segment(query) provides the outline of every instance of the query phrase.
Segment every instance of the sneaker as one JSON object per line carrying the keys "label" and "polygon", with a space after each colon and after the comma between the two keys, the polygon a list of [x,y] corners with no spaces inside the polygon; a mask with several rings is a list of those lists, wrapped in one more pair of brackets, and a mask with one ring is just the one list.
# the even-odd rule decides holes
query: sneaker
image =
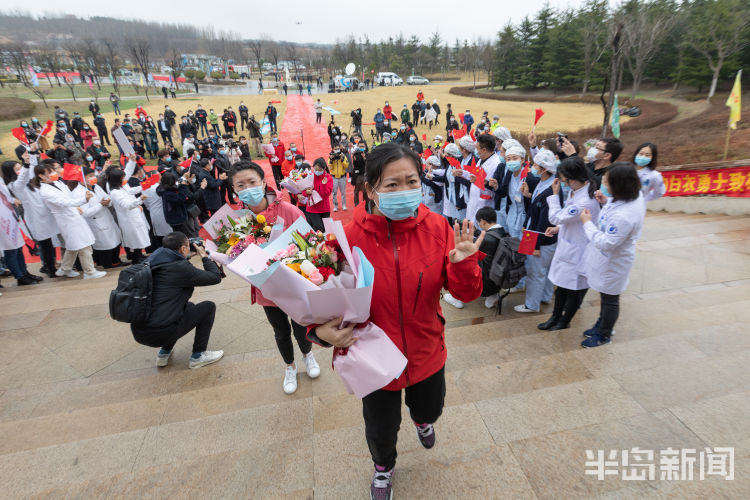
{"label": "sneaker", "polygon": [[517,293],[521,292],[525,290],[525,287],[523,286],[519,287],[517,286],[510,289],[509,288],[509,292],[510,294]]}
{"label": "sneaker", "polygon": [[580,344],[584,348],[591,348],[611,343],[611,337],[605,337],[607,338],[601,337],[598,333],[587,338]]}
{"label": "sneaker", "polygon": [[107,273],[103,271],[98,271],[98,270],[91,273],[84,273],[84,275],[83,279],[95,279],[100,278],[106,276]]}
{"label": "sneaker", "polygon": [[27,272],[25,276],[31,279],[36,282],[40,282],[43,281],[44,278],[38,275],[30,274],[32,273]]}
{"label": "sneaker", "polygon": [[17,285],[19,286],[32,285],[38,284],[38,282],[28,276],[21,276],[23,277],[17,279]]}
{"label": "sneaker", "polygon": [[162,367],[167,366],[172,353],[172,351],[171,350],[166,352],[164,350],[160,350],[157,354],[156,361],[156,366],[158,367]]}
{"label": "sneaker", "polygon": [[516,306],[515,305],[514,309],[516,312],[523,313],[537,313],[540,311],[538,310],[531,309],[526,307],[525,304],[521,304]]}
{"label": "sneaker", "polygon": [[54,274],[58,277],[71,277],[69,278],[77,277],[81,274],[73,270],[65,271],[61,268],[59,268]]}
{"label": "sneaker", "polygon": [[435,443],[435,434],[433,424],[415,424],[418,439],[422,446],[427,449],[431,449]]}
{"label": "sneaker", "polygon": [[297,371],[296,366],[287,366],[285,371],[285,375],[283,385],[283,389],[286,394],[293,394],[297,389]]}
{"label": "sneaker", "polygon": [[498,294],[494,294],[485,298],[484,304],[486,308],[490,309],[494,308],[497,304],[499,300],[499,296]]}
{"label": "sneaker", "polygon": [[464,307],[464,303],[455,298],[449,293],[445,293],[443,297],[443,300],[449,304],[459,309],[463,309]]}
{"label": "sneaker", "polygon": [[304,356],[303,355],[303,360],[306,366],[307,375],[311,378],[315,378],[319,377],[320,373],[320,369],[318,364],[314,357],[313,353],[311,352]]}
{"label": "sneaker", "polygon": [[201,353],[200,357],[196,358],[191,357],[189,361],[189,368],[192,369],[201,367],[206,365],[211,364],[219,360],[223,357],[224,353],[221,349],[218,351],[205,351]]}
{"label": "sneaker", "polygon": [[383,467],[376,465],[371,485],[370,494],[371,500],[390,500],[393,498],[392,485],[393,476],[395,468],[388,471]]}
{"label": "sneaker", "polygon": [[342,211],[347,211],[347,210],[346,206],[343,206],[342,209]]}
{"label": "sneaker", "polygon": [[333,209],[333,212],[337,212],[338,210],[337,206],[336,208],[335,206]]}
{"label": "sneaker", "polygon": [[600,330],[600,319],[597,319],[597,321],[593,327],[583,332],[583,336],[588,337],[590,337],[594,335],[598,335]]}

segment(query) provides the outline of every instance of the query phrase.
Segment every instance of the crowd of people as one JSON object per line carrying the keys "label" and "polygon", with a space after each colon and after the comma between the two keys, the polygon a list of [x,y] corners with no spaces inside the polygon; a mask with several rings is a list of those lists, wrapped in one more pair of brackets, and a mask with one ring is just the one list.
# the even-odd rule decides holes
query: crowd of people
{"label": "crowd of people", "polygon": [[[434,424],[442,412],[445,389],[445,351],[440,299],[458,309],[482,296],[487,309],[497,307],[506,293],[525,293],[525,301],[514,309],[520,313],[540,313],[545,304],[552,304],[549,317],[537,327],[546,331],[568,329],[589,288],[601,294],[600,317],[583,333],[582,348],[610,344],[619,312],[619,295],[626,289],[648,201],[664,195],[656,144],[641,144],[630,159],[622,160],[623,143],[607,136],[583,146],[561,134],[541,141],[533,131],[526,138],[527,148],[487,112],[476,123],[468,109],[457,117],[448,103],[444,117],[436,100],[428,104],[421,91],[410,109],[405,103],[398,117],[388,102],[376,111],[370,145],[362,131],[363,110],[353,110],[351,135],[331,119],[327,126],[331,152],[310,162],[293,142],[287,146],[278,135],[275,106],[270,101],[263,117],[269,120],[268,142],[264,142],[261,125],[241,101],[236,114],[230,106],[219,114],[200,105],[178,118],[168,105],[154,117],[138,106],[108,130],[97,104],[91,102],[92,126],[76,112],[72,118],[60,106],[55,109],[56,130],[50,146],[36,117],[20,122],[27,137],[16,149],[18,160],[2,163],[1,210],[9,211],[41,259],[41,274],[51,278],[101,278],[110,269],[143,262],[147,257],[154,268],[154,308],[161,311],[146,323],[131,326],[137,342],[159,348],[157,366],[168,364],[175,341],[196,328],[191,369],[218,361],[223,352],[207,350],[216,305],[189,302],[193,287],[220,283],[221,273],[199,244],[192,243],[206,220],[227,202],[273,221],[283,217],[285,228],[301,216],[315,229],[323,230],[323,220],[334,212],[347,211],[347,182],[354,186],[354,218],[345,228],[350,245],[361,248],[376,269],[371,318],[408,357],[407,369],[399,379],[363,399],[365,432],[375,467],[371,489],[373,499],[390,498],[403,391],[421,444],[428,449],[435,444]],[[343,348],[353,345],[352,328],[336,319],[307,331],[254,289],[254,301],[263,307],[285,365],[283,391],[290,394],[297,390],[297,376],[292,335],[300,348],[310,378],[321,374],[312,352],[312,343]],[[5,266],[21,286],[38,284],[43,278],[28,271],[24,257],[24,236],[18,231],[0,235]],[[284,179],[294,171],[314,174],[313,187],[285,198]],[[516,262],[523,240],[535,234],[533,248],[524,256],[519,277],[508,287],[508,262]],[[446,128],[427,142],[414,131],[415,124],[439,125],[442,117]],[[135,152],[110,151],[109,133],[124,135]],[[252,158],[268,157],[275,187]],[[196,252],[203,258],[204,271],[184,261]],[[312,110],[322,128],[320,102]],[[146,155],[158,161],[156,166],[146,166]]]}

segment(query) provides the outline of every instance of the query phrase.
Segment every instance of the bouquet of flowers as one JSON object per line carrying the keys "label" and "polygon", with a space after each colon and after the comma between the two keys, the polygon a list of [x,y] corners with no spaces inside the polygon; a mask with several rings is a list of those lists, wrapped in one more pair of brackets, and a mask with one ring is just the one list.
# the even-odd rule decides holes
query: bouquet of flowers
{"label": "bouquet of flowers", "polygon": [[314,175],[312,171],[308,169],[299,170],[294,168],[285,179],[279,184],[293,194],[297,194],[304,193],[305,190],[314,186]]}
{"label": "bouquet of flowers", "polygon": [[304,234],[300,233],[298,229],[290,233],[293,241],[288,247],[277,251],[266,263],[270,266],[277,262],[288,267],[316,285],[321,285],[331,276],[339,276],[345,257],[334,234],[325,234],[320,231],[311,230]]}
{"label": "bouquet of flowers", "polygon": [[233,210],[227,205],[223,205],[203,226],[213,240],[206,240],[205,244],[211,258],[219,264],[227,264],[241,254],[249,245],[254,244],[261,246],[267,245],[270,241],[283,232],[283,219],[276,220],[274,224],[270,224],[261,213],[255,217],[248,210]]}

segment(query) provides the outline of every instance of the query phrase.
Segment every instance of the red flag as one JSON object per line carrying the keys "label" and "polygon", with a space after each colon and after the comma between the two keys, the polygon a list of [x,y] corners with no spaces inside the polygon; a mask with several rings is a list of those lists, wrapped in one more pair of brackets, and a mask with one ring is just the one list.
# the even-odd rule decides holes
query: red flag
{"label": "red flag", "polygon": [[280,103],[283,101],[279,100],[272,100],[271,103]]}
{"label": "red flag", "polygon": [[367,123],[362,123],[362,125],[371,126],[375,125],[375,123],[373,122],[365,122]]}
{"label": "red flag", "polygon": [[40,155],[40,159],[46,159],[50,158],[44,153],[41,153]]}
{"label": "red flag", "polygon": [[446,156],[447,159],[450,165],[457,169],[462,169],[462,167],[459,160],[451,156]]}
{"label": "red flag", "polygon": [[427,137],[426,133],[424,134],[422,134],[422,141],[426,142],[427,141]]}
{"label": "red flag", "polygon": [[180,167],[185,168],[189,168],[191,164],[192,160],[192,158],[187,158],[186,160],[180,163],[179,164]]}
{"label": "red flag", "polygon": [[486,172],[481,166],[477,166],[475,161],[473,158],[471,164],[462,167],[471,174],[473,174],[476,178],[474,184],[481,190],[485,189],[484,184],[486,177]]}
{"label": "red flag", "polygon": [[141,184],[143,189],[148,189],[155,185],[157,185],[160,181],[161,176],[158,174],[154,174],[144,179]]}
{"label": "red flag", "polygon": [[528,175],[530,169],[530,165],[528,161],[524,163],[523,168],[520,174],[519,173],[521,182],[522,181],[526,181],[525,180]]}
{"label": "red flag", "polygon": [[456,140],[457,140],[464,136],[466,134],[466,130],[465,129],[463,130],[453,130],[451,133],[455,141]]}
{"label": "red flag", "polygon": [[460,113],[458,114],[459,120],[462,124],[464,122],[464,118],[465,114],[464,113]]}
{"label": "red flag", "polygon": [[12,135],[17,139],[22,142],[26,144],[28,144],[28,140],[26,136],[26,134],[23,127],[16,127],[11,130]]}
{"label": "red flag", "polygon": [[541,108],[537,108],[535,111],[535,117],[534,125],[535,127],[539,120],[544,114],[543,110]]}
{"label": "red flag", "polygon": [[83,172],[81,166],[73,164],[64,163],[63,180],[66,181],[73,181],[84,182]]}
{"label": "red flag", "polygon": [[51,120],[47,120],[46,124],[43,130],[42,129],[41,135],[43,136],[49,133],[52,129],[53,125],[53,121]]}
{"label": "red flag", "polygon": [[531,255],[534,253],[539,233],[526,230],[524,230],[522,236],[519,246],[518,253],[527,255]]}
{"label": "red flag", "polygon": [[472,139],[472,140],[476,141],[476,138],[474,134],[474,130],[471,130],[469,133],[469,134]]}

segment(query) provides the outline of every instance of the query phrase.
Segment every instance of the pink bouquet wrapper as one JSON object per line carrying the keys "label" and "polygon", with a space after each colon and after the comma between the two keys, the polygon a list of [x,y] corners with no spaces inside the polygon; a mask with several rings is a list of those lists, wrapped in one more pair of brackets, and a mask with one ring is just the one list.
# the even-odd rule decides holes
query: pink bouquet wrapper
{"label": "pink bouquet wrapper", "polygon": [[387,385],[402,374],[408,361],[403,354],[382,329],[373,323],[368,323],[364,326],[356,328],[353,335],[358,339],[352,346],[346,349],[335,348],[333,358],[333,367],[341,378],[349,393],[361,398]]}
{"label": "pink bouquet wrapper", "polygon": [[296,180],[296,181],[288,178],[281,182],[281,186],[287,189],[290,193],[294,194],[298,194],[302,193],[307,189],[313,187],[314,183],[314,175],[310,173],[307,177]]}
{"label": "pink bouquet wrapper", "polygon": [[[206,240],[204,244],[210,259],[219,264],[226,266],[230,264],[234,259],[228,255],[218,252],[218,247],[213,240]],[[284,218],[278,217],[275,224],[272,226],[272,230],[269,236],[269,242],[259,246],[264,247],[268,245],[284,232]],[[226,219],[227,215],[233,218],[238,218],[247,214],[248,210],[228,210],[221,216],[224,218],[215,223],[222,222],[228,225],[230,223]],[[207,224],[223,210],[228,205],[224,204],[204,225],[205,230],[214,238],[218,237],[218,233],[209,231]],[[212,228],[218,228],[220,224],[212,226]],[[233,214],[226,212],[235,212]]]}
{"label": "pink bouquet wrapper", "polygon": [[237,219],[248,214],[249,210],[235,210],[228,204],[224,204],[221,208],[214,213],[203,225],[203,227],[213,239],[218,238],[218,231],[222,224],[229,225],[228,217],[231,217],[236,220]]}

